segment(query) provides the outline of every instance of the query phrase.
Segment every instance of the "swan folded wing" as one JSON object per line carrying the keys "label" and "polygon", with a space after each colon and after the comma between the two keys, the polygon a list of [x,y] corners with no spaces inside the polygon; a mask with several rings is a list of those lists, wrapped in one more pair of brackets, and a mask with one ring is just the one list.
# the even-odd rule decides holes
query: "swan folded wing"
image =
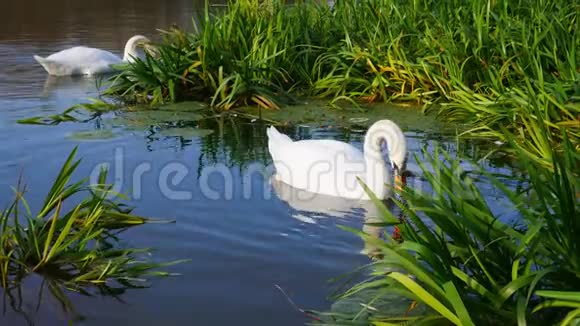
{"label": "swan folded wing", "polygon": [[67,49],[66,49],[48,56],[46,59],[53,60],[65,63],[66,62],[73,64],[86,64],[92,62],[99,61],[116,62],[120,62],[123,60],[111,52],[95,48],[86,47],[82,46],[79,46]]}
{"label": "swan folded wing", "polygon": [[347,159],[358,160],[363,160],[363,153],[350,144],[334,140],[302,140],[294,142],[291,138],[286,135],[281,133],[275,128],[272,126],[267,129],[267,135],[269,139],[269,149],[273,157],[277,154],[271,152],[289,152],[287,148],[283,148],[292,144],[299,146],[292,149],[300,148],[317,153],[321,151],[325,156],[343,154]]}
{"label": "swan folded wing", "polygon": [[121,63],[122,61],[119,57],[107,51],[98,49],[79,46],[61,51],[44,58],[37,56],[33,56],[45,69],[49,74],[62,76],[67,75],[89,74],[87,75],[111,71],[111,64]]}
{"label": "swan folded wing", "polygon": [[364,160],[363,153],[358,149],[350,144],[343,142],[334,140],[324,139],[320,140],[315,139],[311,140],[302,140],[295,143],[301,146],[310,147],[314,150],[320,151],[322,153],[326,156],[331,155],[335,157],[339,155],[343,156],[349,160],[360,161]]}
{"label": "swan folded wing", "polygon": [[349,196],[341,193],[356,191],[357,184],[356,176],[364,177],[364,158],[361,152],[351,145],[333,140],[304,140],[287,143],[285,147],[274,149],[272,155],[278,179],[294,187],[307,190],[316,193],[321,193],[334,196],[341,195]]}

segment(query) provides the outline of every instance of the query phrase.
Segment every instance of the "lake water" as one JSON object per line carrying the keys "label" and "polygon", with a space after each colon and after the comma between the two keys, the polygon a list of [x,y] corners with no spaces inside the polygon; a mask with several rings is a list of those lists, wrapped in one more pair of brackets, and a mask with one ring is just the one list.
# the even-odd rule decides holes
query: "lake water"
{"label": "lake water", "polygon": [[[79,140],[75,133],[99,128],[102,121],[44,126],[19,125],[16,120],[33,116],[53,114],[98,95],[93,79],[48,78],[44,70],[32,58],[33,54],[46,55],[70,46],[84,44],[120,53],[127,39],[136,33],[156,37],[155,28],[165,28],[174,23],[188,27],[194,7],[194,1],[174,0],[74,1],[4,0],[0,15],[0,189],[0,203],[5,206],[21,173],[28,188],[27,197],[33,207],[38,207],[65,158],[77,144],[82,161],[77,177],[85,177],[103,163],[111,164],[111,175],[119,180],[123,191],[131,195],[130,203],[136,206],[135,213],[153,217],[176,219],[176,224],[153,224],[135,228],[123,234],[124,243],[132,246],[153,247],[156,260],[192,259],[169,269],[182,275],[153,281],[152,288],[130,291],[122,296],[123,302],[105,297],[87,297],[69,294],[78,315],[83,317],[78,325],[229,325],[301,325],[309,320],[289,303],[286,295],[303,309],[325,310],[331,306],[327,298],[333,288],[329,280],[369,262],[369,258],[360,252],[365,246],[358,237],[339,229],[337,224],[361,228],[368,211],[341,201],[323,201],[306,206],[282,200],[288,193],[288,189],[272,189],[259,173],[249,174],[253,166],[264,166],[270,163],[265,136],[266,124],[254,121],[219,121],[209,125],[217,131],[205,137],[167,135],[154,128],[143,130],[115,129],[116,137],[91,141]],[[431,118],[423,117],[413,109],[384,109],[385,114],[401,124],[408,137],[410,152],[417,152],[439,140],[451,151],[457,150],[454,140],[439,136]],[[39,280],[32,279],[24,290],[23,310],[36,325],[64,325],[70,318],[48,294],[36,312],[37,287]],[[350,141],[359,146],[365,130],[346,132],[329,128],[315,128],[304,126],[283,129],[295,138],[335,138]],[[27,325],[27,319],[8,308],[0,318],[2,325]],[[216,170],[227,176],[229,183],[216,178],[204,179],[202,173]],[[170,183],[175,175],[162,176],[176,169],[185,171],[185,177],[175,184]],[[502,195],[492,192],[484,182],[481,186],[490,199],[499,200]],[[412,177],[408,184],[421,186],[421,178]],[[411,155],[410,167],[417,167]],[[141,183],[133,182],[137,176]]]}

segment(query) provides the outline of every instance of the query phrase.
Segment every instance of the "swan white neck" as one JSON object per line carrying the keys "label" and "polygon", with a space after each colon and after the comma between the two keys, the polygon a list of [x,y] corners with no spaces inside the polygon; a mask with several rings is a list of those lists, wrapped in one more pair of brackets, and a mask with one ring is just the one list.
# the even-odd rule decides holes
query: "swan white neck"
{"label": "swan white neck", "polygon": [[389,120],[381,120],[374,123],[366,133],[364,145],[364,155],[366,167],[366,184],[377,197],[382,199],[386,197],[388,190],[384,183],[391,184],[388,171],[383,157],[381,151],[381,143],[386,142],[389,153],[389,160],[394,168],[396,165],[395,173],[401,173],[405,167],[406,157],[406,141],[403,133],[399,127],[393,122]]}
{"label": "swan white neck", "polygon": [[138,56],[137,50],[137,46],[142,43],[149,42],[149,40],[147,37],[140,35],[135,35],[128,40],[125,46],[124,51],[123,61],[127,62],[131,62],[132,60]]}

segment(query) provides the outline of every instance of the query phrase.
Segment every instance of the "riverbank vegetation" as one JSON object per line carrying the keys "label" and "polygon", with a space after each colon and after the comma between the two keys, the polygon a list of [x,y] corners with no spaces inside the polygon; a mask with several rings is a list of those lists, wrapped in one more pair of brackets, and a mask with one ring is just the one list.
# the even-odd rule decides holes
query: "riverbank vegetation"
{"label": "riverbank vegetation", "polygon": [[[435,153],[421,171],[434,193],[423,193],[407,188],[397,201],[406,216],[404,223],[384,209],[385,226],[400,225],[404,241],[400,243],[388,237],[381,240],[359,233],[381,253],[369,267],[371,277],[346,291],[340,298],[350,297],[365,290],[375,290],[373,298],[360,303],[362,308],[357,314],[319,314],[322,324],[366,325],[440,324],[469,325],[540,325],[551,324],[574,325],[580,316],[579,203],[580,90],[578,2],[552,2],[539,0],[411,1],[381,0],[337,1],[333,7],[303,0],[291,4],[275,1],[231,1],[226,9],[211,11],[207,5],[193,33],[175,29],[165,32],[155,57],[123,67],[107,92],[128,102],[153,104],[190,99],[207,102],[220,111],[253,104],[268,110],[286,106],[301,97],[327,98],[333,107],[343,102],[361,104],[380,101],[419,106],[425,111],[436,112],[441,119],[462,123],[468,134],[503,142],[502,150],[509,152],[525,175],[526,188],[513,190],[491,175],[481,171],[510,202],[514,219],[508,220],[489,205],[468,177],[458,172],[459,162],[444,153]],[[409,298],[427,310],[417,315],[392,315],[375,305],[384,296],[394,294]]]}
{"label": "riverbank vegetation", "polygon": [[[157,51],[145,60],[122,67],[107,92],[129,102],[154,104],[190,99],[208,102],[213,107],[224,110],[246,105],[274,108],[292,103],[295,98],[316,96],[329,99],[332,106],[348,100],[351,104],[381,101],[421,105],[425,111],[436,111],[441,118],[462,123],[471,135],[486,136],[505,142],[505,129],[526,140],[520,145],[541,163],[549,165],[549,148],[562,142],[558,127],[567,127],[569,140],[576,149],[580,145],[579,66],[578,3],[535,0],[417,1],[371,0],[364,1],[338,0],[332,8],[325,3],[299,1],[289,4],[279,0],[229,1],[227,8],[210,8],[208,4],[197,20],[194,33],[175,28],[165,31]],[[555,142],[549,144],[541,143],[535,133],[540,124]]]}
{"label": "riverbank vegetation", "polygon": [[132,214],[132,209],[121,202],[122,195],[114,192],[112,185],[106,184],[107,170],[102,170],[96,184],[87,184],[87,179],[71,182],[72,177],[81,160],[75,160],[76,150],[75,148],[61,168],[39,209],[34,213],[25,198],[26,187],[21,183],[15,188],[15,199],[0,214],[0,283],[5,301],[11,304],[18,311],[17,303],[22,302],[20,285],[33,274],[40,275],[54,297],[68,310],[72,305],[67,298],[67,290],[87,295],[97,294],[119,296],[127,289],[139,288],[147,285],[147,277],[162,277],[172,275],[161,269],[177,262],[162,263],[150,260],[147,256],[151,251],[146,248],[124,248],[119,245],[119,233],[131,227],[157,221]]}
{"label": "riverbank vegetation", "polygon": [[[346,291],[338,298],[347,298],[372,288],[377,296],[360,303],[361,311],[355,314],[319,314],[321,324],[366,325],[544,325],[548,324],[577,325],[580,315],[580,222],[579,218],[580,168],[580,74],[579,1],[509,0],[438,1],[432,0],[337,0],[333,8],[324,3],[245,0],[229,2],[226,8],[211,8],[207,4],[191,33],[177,28],[164,31],[156,51],[143,60],[120,67],[104,95],[116,97],[124,103],[158,105],[169,102],[191,100],[206,102],[212,110],[229,111],[251,105],[266,109],[290,110],[297,99],[314,97],[328,99],[330,108],[386,101],[416,107],[463,126],[463,136],[475,136],[497,141],[499,150],[509,153],[523,175],[523,189],[510,189],[495,176],[480,171],[509,202],[510,219],[493,209],[467,175],[461,173],[459,161],[443,152],[425,153],[431,159],[423,163],[421,175],[433,191],[425,194],[415,189],[404,189],[395,200],[406,215],[402,223],[384,208],[384,226],[400,226],[403,242],[394,241],[387,233],[382,241],[360,232],[360,236],[378,248],[379,256],[367,267],[371,277]],[[410,299],[423,308],[422,314],[391,315],[376,305],[383,296],[396,294]],[[40,247],[34,265],[43,261]],[[50,120],[60,122],[61,115]]]}
{"label": "riverbank vegetation", "polygon": [[[337,325],[576,325],[580,320],[580,181],[579,176],[580,158],[565,136],[564,151],[551,151],[553,167],[539,165],[521,150],[517,151],[520,164],[525,173],[525,183],[522,189],[513,189],[494,176],[479,168],[480,174],[487,178],[500,195],[509,200],[509,207],[498,207],[485,198],[470,176],[461,170],[461,159],[452,157],[443,150],[423,154],[428,158],[421,165],[421,173],[431,191],[408,188],[398,194],[402,197],[394,200],[404,214],[403,222],[386,208],[381,210],[384,226],[399,225],[403,242],[393,239],[390,232],[385,232],[383,240],[352,229],[376,249],[375,260],[365,268],[367,278],[336,297],[339,301],[359,296],[359,309],[350,315],[338,312],[317,315],[322,318],[319,324]],[[394,296],[415,301],[409,307],[410,313],[393,314],[385,299]],[[472,162],[477,172],[477,163]],[[417,309],[422,313],[411,313]]]}

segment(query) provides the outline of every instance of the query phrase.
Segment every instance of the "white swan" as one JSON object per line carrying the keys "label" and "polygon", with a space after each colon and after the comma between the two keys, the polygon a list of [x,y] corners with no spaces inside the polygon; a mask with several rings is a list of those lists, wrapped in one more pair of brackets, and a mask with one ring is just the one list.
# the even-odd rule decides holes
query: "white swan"
{"label": "white swan", "polygon": [[138,56],[137,47],[141,46],[145,49],[150,41],[147,37],[140,35],[135,35],[129,39],[125,46],[123,59],[114,54],[104,50],[82,46],[73,47],[53,54],[45,58],[35,55],[34,58],[51,75],[59,76],[76,75],[93,75],[107,73],[113,71],[112,65],[131,61]]}
{"label": "white swan", "polygon": [[370,199],[356,178],[359,177],[380,200],[388,197],[389,193],[386,183],[391,184],[389,172],[382,154],[381,145],[386,143],[389,151],[389,157],[395,176],[395,186],[405,185],[402,175],[406,167],[407,154],[405,136],[399,127],[393,122],[389,120],[381,120],[374,123],[366,133],[364,143],[364,153],[350,144],[334,140],[307,140],[293,141],[287,136],[280,133],[272,126],[268,128],[267,133],[269,139],[268,148],[274,162],[276,179],[296,188],[306,190],[310,192],[353,199],[367,200]]}

